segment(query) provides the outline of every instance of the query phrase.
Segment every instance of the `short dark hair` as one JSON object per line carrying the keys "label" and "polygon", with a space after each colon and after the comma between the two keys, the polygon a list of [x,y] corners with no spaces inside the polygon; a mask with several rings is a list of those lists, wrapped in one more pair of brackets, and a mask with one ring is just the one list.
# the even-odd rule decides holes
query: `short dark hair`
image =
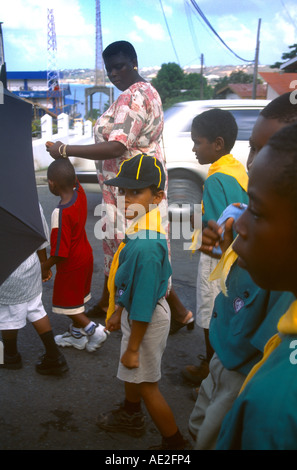
{"label": "short dark hair", "polygon": [[[271,158],[278,158],[278,161],[281,162],[277,176],[274,182],[275,188],[279,194],[286,197],[289,196],[292,203],[296,211],[297,216],[297,123],[295,123],[284,127],[275,133],[269,140],[267,144],[274,152],[272,152]],[[296,224],[296,218],[292,223]]]}
{"label": "short dark hair", "polygon": [[105,48],[102,55],[103,56],[103,60],[106,61],[110,56],[115,55],[121,53],[126,56],[133,61],[133,60],[137,59],[137,55],[135,50],[132,44],[126,41],[117,41],[113,43],[112,43]]}
{"label": "short dark hair", "polygon": [[49,166],[47,171],[47,175],[48,179],[58,184],[61,188],[66,187],[74,186],[76,181],[76,174],[73,166],[69,159],[62,158],[53,161]]}
{"label": "short dark hair", "polygon": [[225,151],[229,153],[233,147],[237,136],[238,131],[238,127],[235,119],[233,115],[228,111],[217,108],[215,108],[204,112],[198,115],[193,119],[192,126],[198,133],[202,137],[207,138],[210,142],[214,142],[217,137],[222,137],[224,140]]}
{"label": "short dark hair", "polygon": [[290,124],[297,120],[297,105],[292,103],[290,96],[292,92],[288,92],[279,96],[270,102],[260,113],[260,115],[267,119],[275,119],[281,122]]}

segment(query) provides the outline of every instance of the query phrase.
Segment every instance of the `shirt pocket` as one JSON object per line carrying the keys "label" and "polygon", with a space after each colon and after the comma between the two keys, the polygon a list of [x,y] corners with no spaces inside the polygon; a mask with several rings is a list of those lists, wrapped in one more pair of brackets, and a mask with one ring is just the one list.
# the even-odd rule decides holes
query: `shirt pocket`
{"label": "shirt pocket", "polygon": [[234,336],[238,335],[244,331],[245,335],[248,334],[250,328],[248,327],[254,328],[253,324],[254,314],[259,315],[258,313],[260,309],[261,313],[266,302],[266,295],[261,297],[261,289],[256,289],[251,290],[247,288],[234,297],[232,302],[233,312],[233,316],[230,323],[230,330]]}

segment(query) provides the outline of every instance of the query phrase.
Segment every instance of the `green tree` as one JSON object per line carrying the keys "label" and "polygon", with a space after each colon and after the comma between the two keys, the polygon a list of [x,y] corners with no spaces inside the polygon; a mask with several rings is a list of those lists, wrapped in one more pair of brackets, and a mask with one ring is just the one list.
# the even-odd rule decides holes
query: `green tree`
{"label": "green tree", "polygon": [[[288,46],[291,51],[282,54],[281,59],[284,61],[282,62],[279,61],[270,66],[272,68],[280,68],[280,66],[289,60],[293,58],[297,57],[297,43],[294,44],[290,46]],[[292,70],[292,69],[289,71],[287,72],[296,73],[297,71],[297,66],[296,64],[296,68]],[[286,72],[286,70],[283,71]]]}
{"label": "green tree", "polygon": [[162,64],[161,68],[157,75],[157,77],[152,80],[152,85],[156,88],[160,95],[163,105],[166,101],[166,99],[170,98],[175,97],[180,94],[182,89],[183,85],[184,72],[178,64],[172,63]]}
{"label": "green tree", "polygon": [[212,88],[207,84],[207,80],[199,74],[195,73],[186,74],[178,64],[172,63],[163,64],[156,78],[152,80],[152,84],[158,91],[162,100],[163,108],[166,109],[174,104],[178,102],[201,99],[200,89],[202,80],[203,91],[202,95],[203,99],[210,99],[212,96]]}

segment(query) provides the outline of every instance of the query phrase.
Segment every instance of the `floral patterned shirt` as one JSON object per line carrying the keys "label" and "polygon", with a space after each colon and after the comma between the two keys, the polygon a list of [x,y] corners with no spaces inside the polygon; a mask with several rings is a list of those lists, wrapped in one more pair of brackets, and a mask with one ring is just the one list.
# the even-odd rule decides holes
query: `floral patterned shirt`
{"label": "floral patterned shirt", "polygon": [[[164,121],[162,105],[160,97],[157,91],[148,82],[137,82],[124,91],[103,115],[98,120],[94,128],[95,142],[97,143],[111,141],[117,141],[122,143],[128,150],[120,157],[96,162],[96,166],[99,173],[99,181],[100,183],[114,176],[118,171],[120,164],[125,160],[141,152],[154,156],[164,163],[164,159],[162,149],[160,145]],[[100,173],[104,180],[100,181]]]}

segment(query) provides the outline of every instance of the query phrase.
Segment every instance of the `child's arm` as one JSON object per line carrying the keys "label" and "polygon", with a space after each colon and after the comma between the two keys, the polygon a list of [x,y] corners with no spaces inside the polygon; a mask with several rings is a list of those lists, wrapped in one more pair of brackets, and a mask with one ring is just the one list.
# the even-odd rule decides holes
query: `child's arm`
{"label": "child's arm", "polygon": [[[37,251],[37,255],[38,255],[41,266],[41,270],[42,269],[42,265],[47,261],[47,255],[45,247],[44,249],[38,250]],[[42,271],[42,281],[45,282],[51,279],[52,275],[52,272],[50,268],[46,271]]]}
{"label": "child's arm", "polygon": [[121,357],[121,361],[124,366],[128,368],[135,368],[139,367],[139,348],[146,331],[149,324],[148,322],[144,322],[140,321],[132,320],[131,333],[128,344],[127,349]]}

